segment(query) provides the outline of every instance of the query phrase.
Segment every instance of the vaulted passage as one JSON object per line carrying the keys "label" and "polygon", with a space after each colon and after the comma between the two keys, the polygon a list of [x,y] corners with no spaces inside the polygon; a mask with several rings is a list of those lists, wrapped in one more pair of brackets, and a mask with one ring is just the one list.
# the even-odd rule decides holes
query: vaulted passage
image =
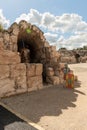
{"label": "vaulted passage", "polygon": [[[18,47],[18,51],[21,53],[24,48],[25,48],[26,53],[25,51],[26,54],[25,54],[27,58],[27,53],[29,53],[29,62],[32,63],[42,63],[40,61],[41,57],[40,59],[41,55],[40,51],[39,51],[42,47],[41,41],[39,36],[37,36],[37,34],[33,31],[32,31],[29,33],[26,32],[26,30],[22,30],[19,32],[18,39],[18,43],[17,41]],[[21,57],[22,62],[23,61],[22,58],[24,57]]]}
{"label": "vaulted passage", "polygon": [[[0,32],[1,41],[0,46],[0,66],[1,70],[0,71],[1,79],[0,83],[2,87],[0,89],[0,97],[4,97],[21,93],[28,92],[35,90],[42,89],[44,85],[43,86],[43,82],[44,80],[44,83],[48,83],[56,85],[59,84],[60,80],[59,73],[59,55],[57,51],[56,50],[55,46],[50,46],[48,42],[47,42],[43,32],[37,27],[23,20],[24,21],[20,21],[19,24],[15,23],[12,24],[11,27],[8,28],[8,30],[4,30],[3,32]],[[21,56],[21,60],[20,58]]]}
{"label": "vaulted passage", "polygon": [[39,35],[34,31],[29,32],[31,33],[27,33],[26,30],[20,30],[18,37],[17,46],[18,44],[18,52],[20,52],[21,58],[21,62],[24,63],[42,63],[43,65],[43,75],[42,73],[44,82],[46,79],[46,73],[45,75],[46,71],[44,70],[46,70],[45,63],[43,63],[43,59],[42,58],[45,52],[41,50],[45,49],[43,47],[43,42],[41,40],[40,35]]}

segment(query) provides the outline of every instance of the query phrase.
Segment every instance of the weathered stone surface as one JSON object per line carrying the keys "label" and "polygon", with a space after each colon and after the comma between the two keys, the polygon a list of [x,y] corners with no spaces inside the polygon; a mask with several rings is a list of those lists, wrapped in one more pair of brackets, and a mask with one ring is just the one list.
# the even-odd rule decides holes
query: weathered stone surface
{"label": "weathered stone surface", "polygon": [[20,63],[20,57],[18,53],[6,50],[4,50],[2,51],[1,49],[0,54],[0,64],[15,64]]}
{"label": "weathered stone surface", "polygon": [[60,83],[64,83],[64,74],[62,70],[61,70],[59,74],[59,77]]}
{"label": "weathered stone surface", "polygon": [[36,76],[38,76],[42,75],[43,69],[43,65],[41,64],[37,64],[35,65],[36,69],[35,68],[36,72]]}
{"label": "weathered stone surface", "polygon": [[87,61],[87,56],[83,56],[85,57],[81,57],[81,61],[82,63],[86,63]]}
{"label": "weathered stone surface", "polygon": [[0,42],[0,50],[3,50],[4,48],[4,44],[1,40]]}
{"label": "weathered stone surface", "polygon": [[11,42],[13,43],[17,43],[17,36],[11,35],[10,38]]}
{"label": "weathered stone surface", "polygon": [[26,76],[26,65],[23,63],[19,63],[21,64],[10,65],[10,77],[15,79],[16,78],[22,76]]}
{"label": "weathered stone surface", "polygon": [[14,28],[12,33],[15,35],[18,35],[19,31],[19,28],[17,27],[15,28]]}
{"label": "weathered stone surface", "polygon": [[13,92],[15,92],[15,84],[14,80],[8,78],[0,80],[0,97],[5,97],[9,95],[12,95]]}
{"label": "weathered stone surface", "polygon": [[26,67],[27,71],[26,69],[27,77],[35,76],[36,75],[35,71],[36,67],[35,69],[35,64],[28,64],[27,62]]}
{"label": "weathered stone surface", "polygon": [[59,77],[63,79],[64,75],[63,71],[61,69],[59,76]]}
{"label": "weathered stone surface", "polygon": [[53,68],[50,67],[46,69],[46,74],[49,78],[49,76],[53,76],[54,75],[54,71]]}
{"label": "weathered stone surface", "polygon": [[6,78],[8,78],[10,74],[10,69],[8,65],[0,65],[0,80]]}
{"label": "weathered stone surface", "polygon": [[13,35],[18,35],[19,31],[19,27],[17,23],[16,22],[12,24],[8,30],[8,32],[12,34]]}
{"label": "weathered stone surface", "polygon": [[17,93],[20,93],[27,92],[27,85],[26,80],[26,76],[19,76],[21,77],[17,77],[15,80],[15,85],[16,83],[15,88]]}
{"label": "weathered stone surface", "polygon": [[31,87],[32,89],[35,88],[35,89],[38,88],[36,89],[42,88],[43,84],[42,86],[43,82],[42,81],[42,76],[36,76],[32,77],[29,77],[31,78],[27,79],[28,90],[29,92]]}
{"label": "weathered stone surface", "polygon": [[10,75],[11,79],[14,79],[15,83],[15,89],[16,93],[20,93],[27,92],[27,88],[26,77],[26,65],[23,63],[19,63],[21,64],[11,65],[10,66]]}
{"label": "weathered stone surface", "polygon": [[4,41],[9,42],[9,33],[8,32],[4,32],[3,35],[3,37]]}
{"label": "weathered stone surface", "polygon": [[[61,55],[61,62],[66,63],[64,62],[71,63],[78,63],[82,62],[86,63],[86,59],[85,61],[84,57],[87,56],[87,51],[86,47],[84,48],[85,47],[81,48],[72,50],[62,49],[59,50],[59,51]],[[78,57],[78,61],[77,62],[76,55],[77,54],[81,57]],[[82,59],[83,59],[83,60],[82,61]]]}
{"label": "weathered stone surface", "polygon": [[59,63],[59,68],[62,69],[64,68],[65,64],[66,63]]}
{"label": "weathered stone surface", "polygon": [[[52,84],[56,84],[59,82],[58,79],[60,77],[58,77],[60,73],[59,74],[59,69],[55,69],[60,67],[58,65],[60,58],[60,53],[57,52],[55,46],[50,46],[48,42],[47,42],[43,32],[36,26],[26,22],[26,21],[23,20],[19,22],[19,24],[15,23],[11,25],[11,26],[8,30],[1,33],[0,34],[0,38],[3,43],[4,43],[4,47],[3,51],[0,51],[0,64],[6,65],[10,65],[10,72],[9,70],[10,75],[9,78],[13,79],[15,83],[15,87],[16,93],[19,93],[27,91],[26,88],[26,84],[28,84],[28,91],[29,91],[42,88],[42,72],[43,74],[43,79],[46,79],[48,76]],[[23,47],[24,47],[30,50],[30,58],[29,62],[32,64],[27,63],[24,65],[20,63],[23,56],[24,55],[20,55]],[[24,46],[23,44],[21,45],[22,39],[24,42]],[[52,69],[47,71],[47,70],[50,66]],[[6,72],[5,72],[6,74],[4,75],[8,76]],[[1,78],[4,78],[4,76],[1,76]],[[11,50],[12,51],[5,51],[7,50]],[[0,47],[3,48],[2,45]],[[19,53],[16,52],[20,51],[19,52]],[[5,48],[6,50],[4,50]],[[20,58],[21,56],[22,58]],[[5,61],[4,59],[5,57]]]}
{"label": "weathered stone surface", "polygon": [[54,76],[48,77],[47,75],[46,79],[48,83],[55,85],[59,85],[60,81],[58,76]]}
{"label": "weathered stone surface", "polygon": [[13,35],[11,35],[10,38],[10,40],[12,44],[12,51],[13,51],[17,52],[18,48],[17,43],[17,36]]}
{"label": "weathered stone surface", "polygon": [[19,22],[19,26],[21,29],[25,29],[28,28],[28,23],[24,20],[23,20]]}
{"label": "weathered stone surface", "polygon": [[50,46],[51,50],[51,51],[56,52],[56,46]]}

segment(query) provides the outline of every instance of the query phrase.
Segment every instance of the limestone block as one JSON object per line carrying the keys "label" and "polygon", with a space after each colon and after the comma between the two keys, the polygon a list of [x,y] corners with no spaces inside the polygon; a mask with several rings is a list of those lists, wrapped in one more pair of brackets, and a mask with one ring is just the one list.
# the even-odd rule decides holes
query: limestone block
{"label": "limestone block", "polygon": [[9,42],[9,46],[8,50],[6,46],[5,45],[6,50],[14,51],[13,50],[13,43],[11,42]]}
{"label": "limestone block", "polygon": [[20,77],[21,76],[26,76],[26,65],[23,63],[19,63],[21,64],[10,65],[10,77],[15,79],[16,78]]}
{"label": "limestone block", "polygon": [[13,43],[17,43],[17,36],[11,35],[10,38],[11,42]]}
{"label": "limestone block", "polygon": [[34,87],[28,88],[28,92],[34,91],[38,90],[38,89],[35,85]]}
{"label": "limestone block", "polygon": [[41,64],[37,64],[35,65],[36,69],[35,68],[36,72],[36,76],[42,75],[43,69],[43,65]]}
{"label": "limestone block", "polygon": [[16,77],[15,82],[15,88],[17,93],[20,93],[27,92],[27,85],[26,80],[26,76],[19,76],[21,77]]}
{"label": "limestone block", "polygon": [[9,27],[11,28],[8,28],[8,32],[12,34],[10,35],[15,34],[13,35],[18,35],[19,31],[19,27],[17,23],[16,22],[14,23]]}
{"label": "limestone block", "polygon": [[17,36],[19,32],[19,28],[17,27],[13,29],[12,33]]}
{"label": "limestone block", "polygon": [[10,38],[10,40],[12,44],[12,51],[13,51],[17,52],[18,48],[17,43],[17,36],[13,35],[11,35]]}
{"label": "limestone block", "polygon": [[46,80],[47,82],[54,85],[58,85],[60,82],[59,77],[58,76],[54,76],[48,77],[47,75]]}
{"label": "limestone block", "polygon": [[31,88],[33,89],[34,87],[34,89],[38,88],[36,89],[42,88],[43,84],[42,86],[42,76],[36,76],[32,77],[29,77],[29,79],[27,79],[27,83],[29,91],[30,91],[30,87]]}
{"label": "limestone block", "polygon": [[1,40],[0,42],[0,50],[3,50],[4,48],[4,44]]}
{"label": "limestone block", "polygon": [[57,68],[54,72],[55,77],[56,76],[59,76],[59,70]]}
{"label": "limestone block", "polygon": [[0,80],[6,78],[8,78],[10,73],[10,69],[8,65],[0,65]]}
{"label": "limestone block", "polygon": [[17,52],[18,50],[18,48],[17,43],[14,43],[12,47],[12,51]]}
{"label": "limestone block", "polygon": [[44,43],[44,47],[49,47],[50,46],[48,42],[46,40]]}
{"label": "limestone block", "polygon": [[53,68],[49,67],[46,69],[46,75],[49,76],[53,76],[54,75],[54,71]]}
{"label": "limestone block", "polygon": [[23,63],[19,63],[21,64],[11,65],[10,66],[10,75],[11,79],[14,79],[15,83],[15,89],[16,93],[20,93],[27,92],[27,88],[26,77],[26,65]]}
{"label": "limestone block", "polygon": [[55,58],[59,59],[60,58],[60,54],[58,52],[54,51],[53,50],[50,54],[50,58]]}
{"label": "limestone block", "polygon": [[33,29],[34,31],[38,31],[40,29],[35,25],[33,25]]}
{"label": "limestone block", "polygon": [[87,61],[87,56],[85,56],[81,58],[81,62],[84,63],[86,63]]}
{"label": "limestone block", "polygon": [[0,34],[0,38],[3,36],[3,32],[1,30]]}
{"label": "limestone block", "polygon": [[65,84],[65,83],[64,79],[60,78],[60,84]]}
{"label": "limestone block", "polygon": [[66,57],[61,57],[61,62],[65,63],[69,63],[70,59],[70,57],[64,56]]}
{"label": "limestone block", "polygon": [[51,47],[51,51],[55,51],[54,52],[56,51],[56,46],[49,46]]}
{"label": "limestone block", "polygon": [[4,32],[3,35],[3,37],[4,41],[10,42],[9,41],[9,33],[8,32]]}
{"label": "limestone block", "polygon": [[35,64],[28,64],[27,62],[26,67],[27,70],[26,71],[27,77],[35,76],[36,75],[35,68]]}
{"label": "limestone block", "polygon": [[19,54],[16,52],[14,52],[6,50],[1,50],[0,53],[0,64],[15,64],[20,63],[21,60]]}
{"label": "limestone block", "polygon": [[7,94],[12,95],[13,92],[15,92],[15,84],[14,80],[8,78],[0,80],[0,97],[5,97],[9,95]]}
{"label": "limestone block", "polygon": [[76,63],[76,61],[75,57],[71,57],[70,60],[71,58],[71,63]]}
{"label": "limestone block", "polygon": [[50,52],[51,54],[51,47],[50,46],[45,48],[46,50],[46,52]]}
{"label": "limestone block", "polygon": [[28,24],[25,20],[21,20],[19,23],[19,27],[22,29],[24,29],[28,28]]}
{"label": "limestone block", "polygon": [[0,37],[0,42],[3,42],[3,37]]}
{"label": "limestone block", "polygon": [[46,59],[50,59],[50,52],[47,51],[47,48],[46,50]]}
{"label": "limestone block", "polygon": [[65,65],[65,63],[59,63],[60,70],[61,69],[63,69]]}
{"label": "limestone block", "polygon": [[59,77],[63,79],[64,75],[63,71],[61,70],[59,73]]}

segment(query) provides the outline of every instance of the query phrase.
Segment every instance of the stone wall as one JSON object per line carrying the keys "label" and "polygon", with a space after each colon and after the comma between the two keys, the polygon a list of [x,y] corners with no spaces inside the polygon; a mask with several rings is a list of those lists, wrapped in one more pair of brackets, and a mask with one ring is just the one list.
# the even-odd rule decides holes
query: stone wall
{"label": "stone wall", "polygon": [[[60,54],[56,51],[56,47],[54,46],[50,46],[48,42],[46,40],[44,36],[44,33],[37,27],[36,26],[26,22],[27,21],[21,21],[19,24],[15,23],[14,23],[10,26],[8,30],[4,30],[3,32],[0,32],[0,97],[4,97],[8,96],[22,93],[40,89],[44,88],[43,83],[44,82],[50,84],[57,85],[63,82],[63,74],[61,70],[61,65],[59,64],[60,60]],[[20,51],[23,47],[22,44],[22,40],[24,40],[25,47],[29,46],[28,47],[28,48],[30,51],[30,63],[21,63],[21,56]],[[27,32],[26,34],[26,29],[28,29],[30,30],[29,35]]]}
{"label": "stone wall", "polygon": [[85,63],[87,62],[87,50],[76,50],[78,49],[70,50],[64,49],[60,49],[59,52],[61,55],[60,61],[63,63],[69,63],[70,64],[77,63],[77,61],[75,57],[75,54],[79,54],[80,56],[78,60],[80,61],[78,62]]}

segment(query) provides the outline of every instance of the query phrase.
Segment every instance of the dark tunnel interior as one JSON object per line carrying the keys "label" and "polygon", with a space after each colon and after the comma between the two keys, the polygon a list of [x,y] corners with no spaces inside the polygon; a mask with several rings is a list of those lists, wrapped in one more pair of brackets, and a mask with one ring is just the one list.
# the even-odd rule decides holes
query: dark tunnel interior
{"label": "dark tunnel interior", "polygon": [[[21,54],[22,50],[26,49],[25,50],[25,53],[26,53],[27,50],[29,50],[29,53],[25,54],[26,55],[27,58],[28,56],[29,60],[26,61],[26,58],[25,59],[24,61],[23,58],[24,56],[21,55],[21,60],[22,63],[42,63],[41,60],[41,56],[40,49],[42,46],[42,44],[37,44],[41,42],[39,38],[36,36],[35,37],[32,35],[28,35],[24,32],[21,33],[19,33],[17,42],[18,48],[18,52]],[[46,73],[45,75],[46,72],[45,71],[46,67],[45,69],[45,64],[43,64],[43,71],[42,75],[43,77],[43,81],[46,82]]]}
{"label": "dark tunnel interior", "polygon": [[[27,57],[29,57],[29,63],[40,63],[40,55],[37,54],[39,53],[38,49],[37,40],[36,42],[37,38],[35,38],[31,35],[27,35],[24,31],[24,33],[20,33],[18,36],[18,42],[17,40],[18,49],[18,53],[19,51],[21,55],[21,51],[22,53],[24,49],[25,50],[24,54],[25,52],[25,60],[26,58]],[[21,62],[23,57],[24,56],[21,56]],[[25,62],[27,61],[23,61]],[[28,52],[30,53],[27,53]]]}

